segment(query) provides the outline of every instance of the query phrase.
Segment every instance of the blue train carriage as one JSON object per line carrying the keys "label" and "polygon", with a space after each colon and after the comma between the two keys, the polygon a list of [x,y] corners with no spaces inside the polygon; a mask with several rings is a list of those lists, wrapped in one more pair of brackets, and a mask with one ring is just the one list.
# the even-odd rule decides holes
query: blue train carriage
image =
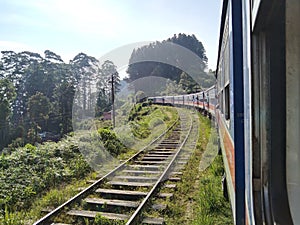
{"label": "blue train carriage", "polygon": [[178,96],[174,96],[174,104],[175,106],[179,106],[184,104],[184,96],[182,95],[176,95]]}
{"label": "blue train carriage", "polygon": [[206,111],[207,109],[208,116],[211,118],[215,118],[215,112],[217,103],[216,94],[216,87],[215,85],[205,90],[205,102],[204,100]]}
{"label": "blue train carriage", "polygon": [[229,193],[235,224],[300,224],[300,135],[300,106],[299,101],[300,89],[300,43],[299,39],[300,35],[299,23],[300,19],[300,0],[265,0],[233,1],[223,0],[217,70],[217,92],[218,104],[216,111],[216,117],[219,127],[219,131]]}
{"label": "blue train carriage", "polygon": [[232,208],[235,224],[245,224],[245,170],[244,147],[244,125],[243,70],[243,56],[242,17],[242,1],[230,1],[224,0],[223,4],[221,20],[218,56],[216,75],[217,81],[216,88],[218,104],[216,108],[216,120],[217,122],[226,176],[227,188]]}
{"label": "blue train carriage", "polygon": [[185,97],[185,105],[191,107],[196,107],[196,97],[195,93],[191,93],[193,94],[188,94],[184,95]]}
{"label": "blue train carriage", "polygon": [[164,104],[164,96],[156,96],[154,97],[148,97],[148,101],[151,101],[155,104]]}

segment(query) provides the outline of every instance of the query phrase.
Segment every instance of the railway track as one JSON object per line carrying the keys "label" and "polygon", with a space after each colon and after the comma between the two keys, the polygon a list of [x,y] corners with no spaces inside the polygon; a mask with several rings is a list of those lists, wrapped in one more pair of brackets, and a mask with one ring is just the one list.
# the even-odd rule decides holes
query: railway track
{"label": "railway track", "polygon": [[181,170],[187,161],[195,143],[195,139],[198,129],[196,116],[179,109],[180,120],[176,122],[163,134],[152,142],[146,147],[132,157],[104,176],[95,181],[91,185],[35,223],[33,225],[49,225],[87,224],[87,220],[93,220],[99,216],[109,224],[108,219],[113,224],[164,224],[164,218],[156,215],[160,213],[152,213],[157,216],[152,216],[150,212],[161,212],[166,209],[166,205],[157,203],[153,199],[159,199],[171,198],[173,190],[176,188],[176,182],[180,180]]}

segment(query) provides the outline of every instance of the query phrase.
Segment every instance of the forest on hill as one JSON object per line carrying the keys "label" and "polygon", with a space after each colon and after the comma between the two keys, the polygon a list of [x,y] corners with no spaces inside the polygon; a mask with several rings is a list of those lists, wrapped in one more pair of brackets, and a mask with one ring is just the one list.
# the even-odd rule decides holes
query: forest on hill
{"label": "forest on hill", "polygon": [[[188,35],[180,33],[160,42],[158,41],[134,50],[131,55],[127,72],[129,75],[128,80],[133,81],[143,78],[154,76],[155,77],[162,77],[174,82],[178,89],[185,93],[192,93],[212,86],[215,82],[213,71],[206,72],[207,66],[207,59],[203,45],[194,35]],[[152,84],[151,89],[156,89],[154,88]],[[148,81],[145,85],[149,85]],[[183,72],[182,68],[186,69]],[[138,86],[137,89],[141,89]]]}

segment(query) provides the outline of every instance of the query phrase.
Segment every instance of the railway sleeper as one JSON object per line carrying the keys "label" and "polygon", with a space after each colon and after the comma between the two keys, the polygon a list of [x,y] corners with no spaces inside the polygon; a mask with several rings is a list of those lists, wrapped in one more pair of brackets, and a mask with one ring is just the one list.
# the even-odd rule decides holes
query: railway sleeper
{"label": "railway sleeper", "polygon": [[101,197],[106,198],[114,199],[129,200],[138,200],[144,197],[149,193],[147,192],[138,191],[130,190],[126,190],[108,189],[104,189],[100,188],[96,190],[97,195],[98,194],[100,194]]}
{"label": "railway sleeper", "polygon": [[145,155],[142,159],[142,160],[149,161],[161,161],[169,159],[169,155],[155,155],[149,156]]}
{"label": "railway sleeper", "polygon": [[112,179],[115,181],[115,180],[119,180],[131,182],[153,182],[157,180],[159,178],[157,177],[153,177],[137,176],[127,176],[129,175],[125,176],[126,175],[122,176],[116,176]]}
{"label": "railway sleeper", "polygon": [[173,155],[174,153],[174,151],[164,150],[166,149],[160,150],[162,149],[156,149],[155,151],[151,151],[146,154],[149,155]]}
{"label": "railway sleeper", "polygon": [[135,164],[127,166],[132,169],[144,170],[147,171],[147,170],[154,171],[161,171],[163,169],[162,166],[158,165],[142,165]]}
{"label": "railway sleeper", "polygon": [[[100,214],[102,216],[112,220],[127,220],[129,219],[129,215],[124,214],[110,213],[94,211],[82,210],[71,210],[66,214],[73,216],[79,217],[83,217],[93,219],[95,218],[97,214]],[[155,225],[161,225],[165,224],[163,218],[156,218],[150,217],[146,217],[142,219],[142,224]]]}
{"label": "railway sleeper", "polygon": [[126,170],[128,169],[121,171],[124,173],[137,175],[141,174],[150,175],[157,175],[162,173],[160,171],[146,170]]}
{"label": "railway sleeper", "polygon": [[[86,198],[84,201],[88,204],[90,209],[99,211],[104,212],[110,212],[119,213],[123,211],[125,212],[125,209],[130,208],[135,209],[139,206],[140,202],[138,201],[132,201],[116,199],[110,199],[90,198]],[[160,204],[155,204],[151,205],[151,209],[158,211],[162,211],[166,209],[168,205],[164,204],[162,204],[158,203]]]}
{"label": "railway sleeper", "polygon": [[134,188],[137,187],[152,187],[154,183],[152,182],[134,182],[118,181],[109,181],[108,183],[113,186],[116,187],[127,187],[125,186]]}
{"label": "railway sleeper", "polygon": [[168,153],[162,152],[158,152],[158,153],[157,155],[154,151],[153,153],[147,153],[144,157],[144,158],[148,157],[146,158],[151,157],[159,157],[168,158],[173,155],[173,152]]}
{"label": "railway sleeper", "polygon": [[136,208],[139,206],[139,202],[137,201],[122,200],[118,199],[112,199],[94,198],[85,198],[84,200],[87,204],[92,205],[102,206],[100,207],[103,208],[108,207],[110,206],[114,208],[117,207],[132,208]]}
{"label": "railway sleeper", "polygon": [[51,225],[71,225],[73,224],[60,223],[51,223]]}
{"label": "railway sleeper", "polygon": [[155,164],[159,164],[164,165],[169,163],[170,162],[166,160],[162,161],[148,161],[144,160],[138,161],[139,160],[135,161],[135,163],[142,164],[149,164],[147,165]]}
{"label": "railway sleeper", "polygon": [[113,213],[101,212],[97,211],[83,210],[71,210],[66,213],[71,216],[81,217],[90,218],[94,219],[98,213],[100,215],[112,220],[125,220],[129,219],[129,215],[123,214]]}

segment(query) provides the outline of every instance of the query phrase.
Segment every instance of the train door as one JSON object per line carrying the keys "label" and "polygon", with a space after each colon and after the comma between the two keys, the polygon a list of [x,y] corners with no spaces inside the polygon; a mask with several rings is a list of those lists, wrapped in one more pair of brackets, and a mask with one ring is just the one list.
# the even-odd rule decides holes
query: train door
{"label": "train door", "polygon": [[300,1],[294,0],[288,0],[286,3],[286,108],[286,154],[286,164],[287,184],[288,198],[292,219],[294,224],[300,224],[300,151],[300,62],[300,9]]}
{"label": "train door", "polygon": [[[252,66],[253,70],[252,85],[252,111],[253,119],[252,132],[253,138],[252,142],[253,146],[252,156],[253,160],[253,190],[256,224],[300,224],[299,217],[299,178],[300,174],[299,165],[299,56],[299,1],[295,0],[253,0],[252,10],[253,21],[252,28],[253,33],[252,40]],[[298,48],[298,56],[294,56],[295,52],[294,47]],[[298,31],[295,32],[297,26]]]}

